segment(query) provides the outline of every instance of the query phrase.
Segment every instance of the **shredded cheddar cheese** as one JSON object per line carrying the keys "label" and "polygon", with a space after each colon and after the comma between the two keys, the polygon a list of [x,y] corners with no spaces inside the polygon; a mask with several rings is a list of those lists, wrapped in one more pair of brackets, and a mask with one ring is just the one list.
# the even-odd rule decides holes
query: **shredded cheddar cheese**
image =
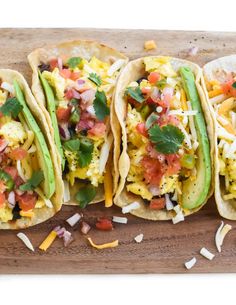
{"label": "shredded cheddar cheese", "polygon": [[111,207],[113,203],[112,196],[113,198],[113,187],[112,172],[111,174],[112,168],[112,156],[111,154],[107,162],[106,169],[104,177],[104,181],[105,199],[105,207]]}
{"label": "shredded cheddar cheese", "polygon": [[214,97],[223,93],[223,92],[221,88],[217,88],[219,89],[214,89],[208,92],[208,94],[209,98],[210,98]]}
{"label": "shredded cheddar cheese", "polygon": [[57,232],[53,231],[51,231],[49,235],[46,238],[41,244],[39,247],[39,249],[44,250],[42,251],[46,251],[49,248],[56,238],[57,236]]}
{"label": "shredded cheddar cheese", "polygon": [[28,217],[31,218],[34,216],[34,212],[32,210],[26,211],[21,210],[20,212],[20,216],[24,217]]}
{"label": "shredded cheddar cheese", "polygon": [[144,45],[145,50],[152,50],[157,48],[156,44],[154,40],[149,40],[145,42]]}
{"label": "shredded cheddar cheese", "polygon": [[91,246],[95,248],[100,250],[103,249],[117,247],[119,243],[119,242],[120,241],[116,240],[112,242],[98,245],[93,242],[91,238],[87,238]]}

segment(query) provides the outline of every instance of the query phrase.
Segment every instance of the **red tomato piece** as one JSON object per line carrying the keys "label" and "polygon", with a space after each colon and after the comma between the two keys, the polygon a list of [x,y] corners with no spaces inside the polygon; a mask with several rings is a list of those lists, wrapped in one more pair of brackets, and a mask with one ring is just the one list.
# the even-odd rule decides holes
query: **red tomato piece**
{"label": "red tomato piece", "polygon": [[21,210],[26,211],[30,210],[34,208],[37,200],[37,196],[34,194],[30,194],[27,192],[22,195],[16,195],[16,199],[18,202],[19,206]]}
{"label": "red tomato piece", "polygon": [[3,170],[11,176],[14,181],[18,175],[18,172],[16,168],[14,167],[8,166],[3,169]]}
{"label": "red tomato piece", "polygon": [[2,207],[6,200],[6,197],[4,193],[0,193],[0,207]]}
{"label": "red tomato piece", "polygon": [[177,174],[180,171],[181,167],[180,160],[180,156],[177,154],[168,154],[170,155],[166,155],[166,159],[168,164],[168,168],[167,171],[169,175]]}
{"label": "red tomato piece", "polygon": [[136,130],[142,135],[146,137],[148,137],[147,131],[145,125],[145,123],[138,123],[136,126]]}
{"label": "red tomato piece", "polygon": [[66,79],[70,78],[71,74],[71,71],[68,69],[63,69],[60,71],[60,75]]}
{"label": "red tomato piece", "polygon": [[221,85],[222,90],[224,94],[229,95],[235,97],[236,97],[236,89],[232,86],[235,81],[236,80],[233,79],[229,80],[225,82],[222,84]]}
{"label": "red tomato piece", "polygon": [[151,210],[152,209],[159,210],[164,208],[166,203],[165,202],[165,198],[161,197],[163,198],[160,198],[152,199],[149,206]]}
{"label": "red tomato piece", "polygon": [[71,114],[71,109],[69,106],[68,108],[58,107],[56,111],[56,115],[59,122],[68,122]]}
{"label": "red tomato piece", "polygon": [[96,227],[98,230],[109,231],[113,229],[113,226],[111,220],[104,218],[99,218],[96,224]]}
{"label": "red tomato piece", "polygon": [[14,160],[23,160],[27,155],[28,154],[26,150],[21,148],[16,148],[9,153],[9,157]]}
{"label": "red tomato piece", "polygon": [[71,72],[70,77],[70,79],[75,81],[80,78],[81,73],[79,72]]}
{"label": "red tomato piece", "polygon": [[160,75],[158,72],[151,72],[148,77],[148,81],[152,84],[154,84],[158,81],[159,81],[161,76]]}
{"label": "red tomato piece", "polygon": [[159,186],[160,184],[161,179],[166,170],[166,166],[165,164],[160,162],[159,160],[155,159],[146,156],[142,159],[141,164],[144,168],[144,178],[147,183],[153,185]]}
{"label": "red tomato piece", "polygon": [[4,193],[6,189],[6,186],[4,181],[0,180],[0,193]]}
{"label": "red tomato piece", "polygon": [[106,129],[106,125],[102,122],[97,122],[99,123],[95,123],[95,124],[92,128],[88,130],[88,134],[91,136],[103,136],[105,133]]}
{"label": "red tomato piece", "polygon": [[49,61],[51,71],[52,71],[56,68],[58,67],[58,61],[55,57],[55,59],[51,59],[50,62]]}

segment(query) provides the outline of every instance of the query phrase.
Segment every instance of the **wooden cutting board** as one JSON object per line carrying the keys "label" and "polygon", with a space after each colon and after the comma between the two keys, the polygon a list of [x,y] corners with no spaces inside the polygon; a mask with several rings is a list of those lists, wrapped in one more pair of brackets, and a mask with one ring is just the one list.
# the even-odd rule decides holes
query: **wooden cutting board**
{"label": "wooden cutting board", "polygon": [[[217,212],[213,197],[202,210],[187,218],[184,222],[174,225],[170,222],[157,222],[147,221],[128,215],[128,225],[116,224],[113,232],[100,232],[94,229],[89,235],[98,243],[119,239],[119,246],[113,249],[97,250],[89,246],[86,239],[77,228],[72,229],[75,240],[68,248],[64,248],[61,240],[57,239],[49,250],[45,253],[37,249],[38,246],[51,230],[57,225],[66,225],[65,220],[79,210],[77,207],[70,207],[64,206],[60,212],[49,221],[26,230],[25,232],[32,242],[36,249],[35,253],[30,252],[16,236],[17,231],[0,231],[0,273],[122,273],[173,273],[236,272],[236,231],[234,222],[226,221],[233,225],[233,230],[227,236],[221,253],[217,252],[214,241],[215,233],[222,219]],[[215,58],[234,53],[236,45],[236,33],[202,32],[139,30],[76,29],[0,29],[0,67],[16,69],[20,72],[31,82],[31,71],[27,62],[27,54],[36,48],[68,40],[79,39],[89,39],[96,40],[109,45],[124,53],[132,59],[149,54],[168,55],[189,59],[201,65]],[[102,203],[88,207],[83,211],[85,220],[94,225],[98,217],[123,216],[118,207],[113,207],[105,210]],[[157,44],[157,50],[146,53],[143,49],[144,40],[154,39]],[[212,262],[199,255],[199,251],[204,246],[216,255]],[[194,256],[197,258],[197,263],[192,270],[187,271],[184,266],[184,262]],[[199,51],[195,57],[188,56],[188,49],[193,46],[199,47]],[[140,233],[144,234],[143,243],[137,244],[133,238]]]}

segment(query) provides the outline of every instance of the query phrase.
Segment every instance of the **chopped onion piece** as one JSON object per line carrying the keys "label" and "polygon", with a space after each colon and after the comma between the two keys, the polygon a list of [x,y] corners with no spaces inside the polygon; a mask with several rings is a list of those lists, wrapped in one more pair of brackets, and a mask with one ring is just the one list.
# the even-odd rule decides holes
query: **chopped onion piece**
{"label": "chopped onion piece", "polygon": [[236,138],[235,136],[226,131],[223,127],[218,124],[217,127],[217,134],[219,138],[224,139],[231,141],[234,141]]}
{"label": "chopped onion piece", "polygon": [[14,94],[15,93],[14,86],[7,82],[2,82],[1,87],[3,89],[11,93],[12,94]]}
{"label": "chopped onion piece", "polygon": [[224,225],[224,222],[222,221],[220,226],[217,231],[215,237],[215,241],[218,252],[221,252],[221,247],[223,244],[224,239],[226,235],[232,228],[232,226],[228,224]]}
{"label": "chopped onion piece", "polygon": [[199,47],[195,46],[194,46],[190,48],[188,54],[191,56],[196,56],[199,50]]}
{"label": "chopped onion piece", "polygon": [[156,106],[156,111],[157,113],[161,113],[163,110],[164,109],[160,106],[158,106],[157,108]]}
{"label": "chopped onion piece", "polygon": [[93,242],[91,238],[88,238],[88,240],[91,246],[95,248],[100,250],[101,249],[111,248],[116,247],[118,246],[119,242],[120,241],[116,240],[112,242],[98,245]]}
{"label": "chopped onion piece", "polygon": [[89,224],[83,221],[82,222],[81,231],[83,234],[87,234],[90,230],[91,228]]}
{"label": "chopped onion piece", "polygon": [[174,206],[171,200],[170,199],[169,194],[165,194],[165,198],[166,208],[168,211],[174,209]]}
{"label": "chopped onion piece", "polygon": [[99,167],[99,174],[102,174],[104,172],[109,155],[110,150],[112,143],[112,134],[110,134],[108,138],[107,138],[102,146],[100,154]]}
{"label": "chopped onion piece", "polygon": [[143,239],[144,235],[142,233],[138,235],[133,239],[138,243],[141,243]]}
{"label": "chopped onion piece", "polygon": [[112,221],[118,223],[127,224],[128,220],[126,217],[113,216],[113,217]]}
{"label": "chopped onion piece", "polygon": [[186,262],[185,261],[185,266],[188,270],[192,268],[196,263],[197,261],[195,257],[192,258],[192,259]]}
{"label": "chopped onion piece", "polygon": [[176,212],[176,214],[172,219],[173,224],[176,224],[180,222],[185,220],[184,217],[184,215],[181,209],[179,207],[179,211],[177,208],[179,206],[175,206],[174,209]]}
{"label": "chopped onion piece", "polygon": [[30,240],[29,239],[24,233],[20,232],[17,234],[17,236],[20,240],[21,239],[28,249],[29,249],[34,252],[34,248]]}
{"label": "chopped onion piece", "polygon": [[19,160],[16,161],[17,169],[18,173],[21,178],[24,182],[26,181],[25,174],[24,176],[23,170],[21,165],[21,161]]}
{"label": "chopped onion piece", "polygon": [[33,144],[27,151],[28,153],[32,153],[36,152],[36,146]]}
{"label": "chopped onion piece", "polygon": [[93,116],[95,116],[96,115],[95,110],[93,106],[94,105],[89,105],[86,109],[88,113],[89,113]]}
{"label": "chopped onion piece", "polygon": [[65,231],[63,236],[64,246],[66,247],[74,240],[72,236],[71,232],[70,232],[66,230]]}
{"label": "chopped onion piece", "polygon": [[122,208],[122,213],[124,214],[128,213],[133,210],[140,208],[140,206],[139,202],[134,202]]}
{"label": "chopped onion piece", "polygon": [[79,213],[75,213],[75,214],[71,216],[71,217],[66,220],[67,223],[72,227],[81,219],[81,215]]}
{"label": "chopped onion piece", "polygon": [[[196,140],[196,143],[198,139],[197,138],[197,134],[195,126],[194,120],[192,116],[190,116],[189,119],[189,125],[193,141],[195,142]],[[188,110],[191,111],[192,111],[192,106],[190,101],[187,101]]]}
{"label": "chopped onion piece", "polygon": [[216,256],[210,252],[210,251],[203,247],[200,251],[200,254],[206,258],[210,260],[211,260]]}
{"label": "chopped onion piece", "polygon": [[10,191],[12,192],[9,192],[8,199],[8,204],[10,208],[14,208],[14,207],[16,203],[15,195],[14,191]]}
{"label": "chopped onion piece", "polygon": [[108,76],[111,76],[117,71],[124,65],[125,61],[124,59],[119,59],[113,63],[108,70],[107,73]]}
{"label": "chopped onion piece", "polygon": [[64,203],[69,202],[70,200],[70,194],[69,185],[68,181],[64,181],[66,180],[62,181],[64,182]]}
{"label": "chopped onion piece", "polygon": [[179,130],[180,129],[181,130],[185,137],[185,141],[184,141],[188,148],[191,149],[192,149],[191,140],[189,135],[186,131],[184,127],[180,122],[178,125]]}

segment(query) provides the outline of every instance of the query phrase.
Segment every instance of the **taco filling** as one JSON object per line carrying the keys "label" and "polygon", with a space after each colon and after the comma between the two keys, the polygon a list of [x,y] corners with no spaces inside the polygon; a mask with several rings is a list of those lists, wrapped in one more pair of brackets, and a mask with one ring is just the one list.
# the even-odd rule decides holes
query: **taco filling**
{"label": "taco filling", "polygon": [[[204,118],[198,93],[195,83],[195,76],[189,67],[183,66],[177,69],[173,66],[170,57],[146,57],[143,61],[145,72],[143,77],[129,83],[125,90],[124,96],[126,100],[127,110],[125,126],[127,134],[127,151],[130,161],[130,166],[126,181],[126,191],[142,198],[147,208],[151,210],[175,210],[177,214],[180,208],[182,212],[200,207],[205,201],[209,192],[211,176],[209,145]],[[179,205],[177,210],[176,205]]]}
{"label": "taco filling", "polygon": [[209,100],[214,110],[217,123],[216,129],[218,153],[219,167],[219,174],[221,177],[221,181],[224,186],[222,196],[224,200],[236,199],[236,125],[236,73],[232,72],[228,73],[219,70],[216,79],[206,80],[206,85],[207,87]]}
{"label": "taco filling", "polygon": [[[1,79],[0,100],[0,224],[9,223],[22,219],[21,224],[26,223],[30,223],[35,217],[35,212],[43,207],[54,208],[50,200],[55,190],[55,184],[52,164],[47,146],[44,138],[35,120],[26,104],[23,92],[16,80],[11,84]],[[40,152],[43,151],[43,156]]]}
{"label": "taco filling", "polygon": [[98,192],[98,188],[106,184],[105,191],[105,196],[108,192],[112,197],[111,167],[108,161],[109,153],[112,143],[112,136],[110,128],[110,108],[115,84],[119,71],[124,63],[124,59],[119,59],[112,64],[102,61],[95,57],[93,57],[88,60],[81,57],[73,57],[63,61],[62,58],[54,58],[47,65],[43,64],[39,65],[39,75],[46,98],[47,102],[47,108],[50,114],[52,123],[54,130],[54,139],[60,153],[63,178],[67,187],[67,202],[72,195],[79,203],[81,207],[84,207],[90,202],[94,200]]}

